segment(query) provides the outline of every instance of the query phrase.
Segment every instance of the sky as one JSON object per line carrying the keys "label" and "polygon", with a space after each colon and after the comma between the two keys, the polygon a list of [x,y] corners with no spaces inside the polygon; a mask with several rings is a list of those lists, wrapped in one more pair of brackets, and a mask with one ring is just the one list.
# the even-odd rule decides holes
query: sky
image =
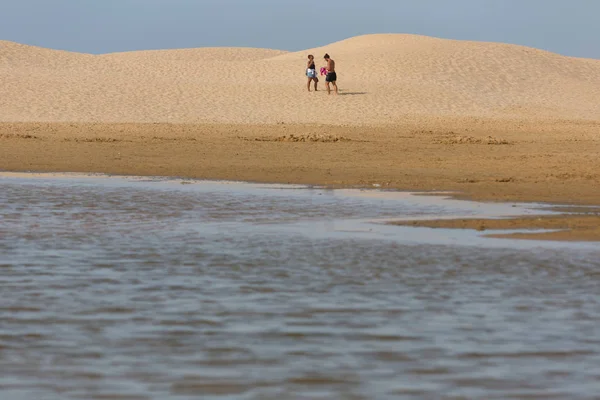
{"label": "sky", "polygon": [[229,46],[269,48],[296,51],[319,46],[354,36],[370,33],[412,33],[445,38],[512,43],[544,49],[565,55],[600,59],[600,0],[594,0],[0,0],[0,39],[51,48],[97,54],[111,52],[152,49]]}

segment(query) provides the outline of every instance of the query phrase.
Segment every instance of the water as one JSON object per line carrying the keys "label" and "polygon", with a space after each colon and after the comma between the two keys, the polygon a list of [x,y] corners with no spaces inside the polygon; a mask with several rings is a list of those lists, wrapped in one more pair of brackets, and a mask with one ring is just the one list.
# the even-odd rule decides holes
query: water
{"label": "water", "polygon": [[420,218],[534,213],[520,205],[485,205],[398,193],[243,184],[71,176],[62,177],[5,175],[0,182],[0,399],[28,399],[587,399],[600,398],[600,252],[598,245],[519,241],[483,238],[477,232],[389,226],[377,222],[393,218]]}

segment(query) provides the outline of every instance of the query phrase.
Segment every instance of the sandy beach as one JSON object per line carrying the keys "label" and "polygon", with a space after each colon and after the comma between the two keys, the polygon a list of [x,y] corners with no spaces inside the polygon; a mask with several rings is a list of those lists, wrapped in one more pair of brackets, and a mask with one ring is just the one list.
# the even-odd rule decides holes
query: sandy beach
{"label": "sandy beach", "polygon": [[[415,120],[439,120],[449,117],[482,117],[494,119],[543,121],[549,119],[596,121],[600,116],[600,60],[573,58],[527,47],[497,43],[459,41],[404,34],[381,34],[355,37],[319,48],[296,52],[262,49],[234,48],[208,48],[135,52],[98,55],[83,54],[26,46],[10,42],[0,42],[0,98],[1,120],[15,122],[138,122],[268,124],[301,124],[366,125],[403,124]],[[306,94],[304,73],[308,54],[315,54],[318,68],[322,66],[325,51],[336,61],[342,97],[334,100],[322,93]]]}
{"label": "sandy beach", "polygon": [[[199,178],[391,188],[422,191],[454,191],[460,196],[489,201],[540,201],[553,203],[598,205],[600,194],[600,60],[572,58],[516,45],[446,40],[412,35],[368,35],[301,52],[228,48],[171,50],[92,55],[45,49],[0,41],[0,171],[58,171],[193,177]],[[306,55],[313,52],[318,60],[328,51],[338,64],[340,96],[329,96],[323,91],[307,93],[303,74]]]}

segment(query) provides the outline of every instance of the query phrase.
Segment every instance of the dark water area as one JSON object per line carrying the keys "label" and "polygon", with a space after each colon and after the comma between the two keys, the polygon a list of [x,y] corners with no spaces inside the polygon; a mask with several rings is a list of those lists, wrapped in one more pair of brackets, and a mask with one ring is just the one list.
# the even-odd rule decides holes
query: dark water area
{"label": "dark water area", "polygon": [[538,212],[521,205],[471,203],[403,193],[174,180],[85,176],[6,175],[0,178],[0,399],[564,399],[600,399],[600,249],[597,244],[537,242],[482,238],[478,232],[391,226],[380,223],[389,219],[516,215]]}

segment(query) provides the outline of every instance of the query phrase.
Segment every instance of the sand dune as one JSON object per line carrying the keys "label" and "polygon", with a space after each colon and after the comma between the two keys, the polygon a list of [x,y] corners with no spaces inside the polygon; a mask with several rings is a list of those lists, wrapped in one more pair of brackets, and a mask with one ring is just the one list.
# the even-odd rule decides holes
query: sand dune
{"label": "sand dune", "polygon": [[[411,35],[362,35],[319,48],[296,52],[240,48],[210,48],[136,52],[93,55],[45,49],[0,41],[0,121],[136,122],[317,123],[348,124],[396,124],[414,118],[478,118],[530,120],[541,119],[600,120],[600,60],[572,58],[526,47],[504,44],[447,40]],[[323,92],[306,93],[304,67],[307,53],[314,53],[319,63],[324,52],[329,52],[338,63],[339,83],[343,96],[329,97]]]}

